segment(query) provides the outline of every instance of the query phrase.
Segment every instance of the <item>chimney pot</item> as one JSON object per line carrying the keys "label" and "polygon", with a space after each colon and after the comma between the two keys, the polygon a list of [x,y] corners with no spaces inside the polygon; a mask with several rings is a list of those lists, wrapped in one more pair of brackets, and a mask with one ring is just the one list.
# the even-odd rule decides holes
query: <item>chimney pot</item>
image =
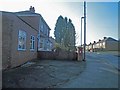
{"label": "chimney pot", "polygon": [[104,37],[105,40],[107,37]]}
{"label": "chimney pot", "polygon": [[35,13],[35,8],[31,6],[30,5],[30,10],[29,8],[30,12]]}

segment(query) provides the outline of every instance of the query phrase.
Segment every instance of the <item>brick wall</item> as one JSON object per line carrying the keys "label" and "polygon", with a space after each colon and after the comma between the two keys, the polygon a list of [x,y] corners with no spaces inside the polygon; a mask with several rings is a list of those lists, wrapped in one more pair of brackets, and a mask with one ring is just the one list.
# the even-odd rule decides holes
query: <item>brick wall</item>
{"label": "brick wall", "polygon": [[60,52],[46,51],[38,51],[37,56],[39,59],[43,59],[52,60],[76,60],[77,56],[77,53],[75,52],[59,51]]}
{"label": "brick wall", "polygon": [[[15,67],[20,65],[30,60],[37,58],[37,35],[38,31],[36,31],[28,25],[18,18],[18,17],[11,13],[4,12],[3,15],[3,21],[2,28],[3,26],[2,31],[2,35],[3,33],[2,38],[3,43],[2,46],[2,52],[3,50],[2,54],[4,55],[2,55],[3,57],[2,59],[3,69]],[[22,30],[26,32],[26,50],[22,51],[18,50],[18,36],[19,30]],[[31,35],[34,35],[35,37],[35,50],[33,51],[30,50],[30,41]]]}

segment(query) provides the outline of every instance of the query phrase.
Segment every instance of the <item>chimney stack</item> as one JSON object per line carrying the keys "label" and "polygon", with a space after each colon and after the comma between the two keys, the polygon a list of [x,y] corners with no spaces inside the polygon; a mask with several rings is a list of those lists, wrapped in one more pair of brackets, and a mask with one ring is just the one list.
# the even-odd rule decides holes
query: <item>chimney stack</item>
{"label": "chimney stack", "polygon": [[105,40],[107,37],[104,37]]}
{"label": "chimney stack", "polygon": [[102,39],[99,39],[99,43],[101,40]]}
{"label": "chimney stack", "polygon": [[96,43],[96,41],[93,42]]}
{"label": "chimney stack", "polygon": [[31,6],[30,5],[29,11],[33,13],[35,13],[35,8]]}

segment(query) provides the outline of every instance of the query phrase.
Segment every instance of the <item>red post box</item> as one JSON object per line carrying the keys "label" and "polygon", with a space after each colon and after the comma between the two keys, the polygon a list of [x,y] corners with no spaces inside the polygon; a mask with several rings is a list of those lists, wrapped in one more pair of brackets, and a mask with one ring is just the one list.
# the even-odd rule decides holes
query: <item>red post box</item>
{"label": "red post box", "polygon": [[78,61],[82,61],[83,59],[83,48],[81,47],[77,47],[78,55]]}

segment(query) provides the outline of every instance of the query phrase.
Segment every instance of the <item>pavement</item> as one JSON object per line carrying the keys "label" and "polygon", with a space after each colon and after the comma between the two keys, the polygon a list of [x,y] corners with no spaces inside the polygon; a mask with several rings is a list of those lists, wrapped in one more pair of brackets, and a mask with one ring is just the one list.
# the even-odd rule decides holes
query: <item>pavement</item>
{"label": "pavement", "polygon": [[81,74],[84,70],[86,66],[86,63],[84,62],[72,61],[64,60],[66,61],[56,60],[35,60],[30,62],[29,62],[19,67],[5,71],[3,71],[3,88],[53,88],[60,85],[64,84],[74,79]]}
{"label": "pavement", "polygon": [[20,67],[12,69],[5,71],[3,71],[3,88],[9,88],[7,87],[14,88],[118,88],[118,80],[120,77],[120,73],[118,70],[118,57],[114,55],[110,54],[92,53],[86,53],[86,62],[71,61],[67,60],[63,61],[59,60],[36,60],[29,62],[25,64]]}

